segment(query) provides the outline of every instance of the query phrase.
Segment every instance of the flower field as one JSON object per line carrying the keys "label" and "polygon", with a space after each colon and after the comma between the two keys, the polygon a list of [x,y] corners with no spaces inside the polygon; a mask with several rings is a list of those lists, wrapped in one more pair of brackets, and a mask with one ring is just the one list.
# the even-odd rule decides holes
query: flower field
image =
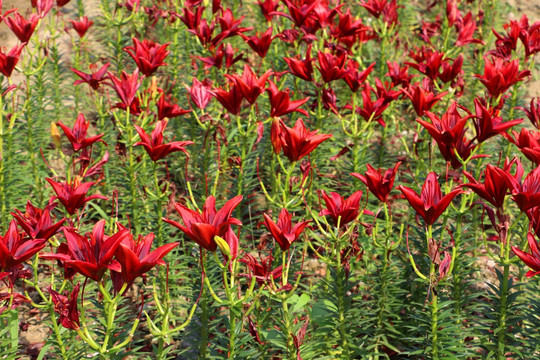
{"label": "flower field", "polygon": [[0,23],[10,34],[0,52],[1,93],[0,98],[0,359],[350,359],[538,359],[540,352],[540,102],[529,90],[539,71],[535,56],[540,50],[540,23],[496,0],[436,0],[432,1],[368,0],[23,0],[0,3]]}

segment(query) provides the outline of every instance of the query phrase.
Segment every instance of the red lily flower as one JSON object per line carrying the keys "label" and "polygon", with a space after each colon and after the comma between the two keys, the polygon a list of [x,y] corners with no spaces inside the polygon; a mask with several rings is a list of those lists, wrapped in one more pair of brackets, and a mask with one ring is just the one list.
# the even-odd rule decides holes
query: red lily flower
{"label": "red lily flower", "polygon": [[69,20],[69,22],[71,22],[73,28],[78,34],[80,38],[84,37],[84,36],[87,32],[89,29],[94,23],[91,19],[90,21],[87,16],[83,16],[85,17],[80,17],[78,21],[74,20]]}
{"label": "red lily flower", "polygon": [[[383,112],[387,109],[390,103],[386,97],[377,97],[374,103],[371,98],[372,91],[377,96],[377,92],[367,83],[366,83],[361,93],[363,101],[363,107],[358,107],[354,110],[363,117],[367,121],[377,121],[381,126],[385,127],[385,123],[382,117]],[[353,109],[350,104],[345,107]]]}
{"label": "red lily flower", "polygon": [[247,28],[245,27],[240,27],[240,25],[245,16],[241,16],[241,17],[235,20],[234,15],[231,9],[228,8],[224,11],[222,11],[222,15],[217,19],[220,25],[221,32],[222,33],[215,38],[220,38],[220,40],[215,39],[215,45],[223,39],[237,35],[255,29],[252,27]]}
{"label": "red lily flower", "polygon": [[289,11],[289,14],[284,13],[280,12],[275,12],[276,15],[284,16],[293,22],[297,27],[302,28],[305,22],[310,18],[315,7],[321,0],[316,0],[307,4],[295,2],[288,0],[282,0]]}
{"label": "red lily flower", "polygon": [[205,8],[201,6],[194,8],[196,12],[192,12],[188,6],[183,8],[183,14],[179,15],[178,13],[172,12],[172,14],[180,19],[186,26],[190,32],[195,33],[201,22],[202,16]]}
{"label": "red lily flower", "polygon": [[291,101],[289,95],[289,89],[282,91],[278,90],[277,86],[270,80],[268,80],[269,84],[269,88],[265,90],[267,90],[271,107],[270,117],[279,117],[290,113],[296,111],[308,116],[308,113],[304,110],[298,108],[309,100],[309,96],[303,99]]}
{"label": "red lily flower", "polygon": [[77,306],[77,300],[80,287],[79,282],[73,289],[69,296],[60,294],[51,288],[49,287],[48,291],[54,304],[54,311],[60,315],[58,322],[63,326],[68,329],[77,330],[80,328],[79,313]]}
{"label": "red lily flower", "polygon": [[467,44],[475,43],[480,44],[485,44],[485,42],[481,40],[473,38],[475,31],[477,27],[475,19],[473,19],[471,11],[463,17],[458,20],[455,25],[456,29],[457,29],[458,35],[455,45],[458,46],[463,46]]}
{"label": "red lily flower", "polygon": [[399,85],[405,88],[409,87],[412,76],[408,74],[409,65],[401,67],[399,63],[387,61],[388,71],[389,72],[384,75],[390,77],[390,78],[394,87]]}
{"label": "red lily flower", "polygon": [[365,83],[367,78],[374,68],[376,62],[374,62],[365,69],[363,71],[359,71],[359,66],[358,62],[352,59],[348,60],[347,72],[343,78],[351,90],[353,92],[357,92],[361,86]]}
{"label": "red lily flower", "polygon": [[484,182],[483,184],[479,182],[469,173],[466,171],[462,172],[469,181],[468,185],[467,183],[462,185],[471,189],[479,196],[497,208],[502,208],[507,193],[509,189],[505,179],[506,179],[505,170],[495,167],[490,164],[489,163],[484,171]]}
{"label": "red lily flower", "polygon": [[356,219],[360,211],[359,207],[362,194],[362,191],[357,191],[350,196],[349,198],[345,199],[335,192],[331,192],[329,197],[324,190],[321,193],[327,208],[321,210],[319,214],[321,216],[329,215],[332,219],[335,226],[343,227],[352,221]]}
{"label": "red lily flower", "polygon": [[273,28],[271,27],[261,34],[258,33],[254,36],[247,37],[249,36],[242,35],[242,37],[246,43],[250,46],[252,50],[256,52],[261,58],[265,57],[273,40],[276,36],[272,36],[272,32]]}
{"label": "red lily flower", "polygon": [[52,203],[46,206],[43,210],[36,207],[28,200],[26,207],[26,211],[24,214],[19,210],[15,209],[11,214],[28,236],[33,239],[43,239],[47,240],[60,231],[60,228],[66,220],[65,218],[53,224],[50,212],[56,207],[57,203]]}
{"label": "red lily flower", "polygon": [[[34,32],[40,20],[39,16],[35,14],[30,15],[29,19],[27,20],[20,14],[16,10],[18,9],[13,9],[5,13],[6,16],[2,17],[5,21],[8,26],[16,36],[22,43],[27,43],[30,39]],[[14,12],[14,18],[6,17],[10,13]]]}
{"label": "red lily flower", "polygon": [[512,193],[512,198],[523,212],[525,212],[535,207],[540,205],[540,166],[538,166],[527,175],[522,182],[522,173],[517,176],[512,176],[509,172],[505,172],[505,179]]}
{"label": "red lily flower", "polygon": [[193,78],[191,87],[185,86],[189,93],[191,101],[200,109],[205,109],[209,102],[212,98],[212,93],[210,89],[210,84],[206,79],[204,82],[200,82],[197,78]]}
{"label": "red lily flower", "polygon": [[252,106],[256,101],[258,97],[264,90],[265,85],[269,77],[273,74],[273,70],[267,70],[259,79],[255,74],[251,68],[246,64],[244,67],[244,71],[241,77],[237,75],[225,75],[228,79],[235,83],[242,91],[243,95]]}
{"label": "red lily flower", "polygon": [[279,154],[281,147],[285,156],[292,162],[299,160],[310,153],[324,141],[332,137],[330,134],[317,134],[319,130],[309,131],[305,126],[302,119],[298,119],[293,128],[289,128],[282,120],[279,120],[279,131],[276,128],[277,134],[275,134],[273,143],[275,152]]}
{"label": "red lily flower", "polygon": [[121,101],[121,103],[117,103],[115,107],[125,110],[129,108],[132,109],[136,102],[137,92],[142,82],[142,78],[139,78],[139,69],[137,69],[130,75],[122,71],[120,79],[110,72],[108,72],[109,77],[112,82],[110,86],[114,89]]}
{"label": "red lily flower", "polygon": [[37,10],[37,14],[41,17],[39,18],[44,18],[52,8],[54,5],[54,0],[31,0],[31,6]]}
{"label": "red lily flower", "polygon": [[435,105],[438,102],[449,92],[446,91],[436,95],[427,89],[428,87],[425,81],[422,86],[416,85],[411,85],[407,90],[403,89],[403,93],[410,99],[412,103],[416,113],[419,116],[423,116],[425,112],[431,110]]}
{"label": "red lily flower", "polygon": [[62,204],[68,213],[68,214],[73,215],[78,209],[83,207],[88,201],[95,199],[102,199],[107,200],[107,198],[101,195],[93,195],[86,198],[86,195],[91,186],[95,184],[94,182],[88,182],[82,183],[76,178],[71,184],[65,183],[58,183],[49,178],[45,178],[50,184],[57,195],[56,197]]}
{"label": "red lily flower", "polygon": [[257,0],[257,2],[263,15],[268,22],[271,22],[279,5],[279,0],[268,0],[260,1],[262,0]]}
{"label": "red lily flower", "polygon": [[457,103],[453,102],[445,113],[440,119],[435,115],[428,111],[424,114],[431,120],[431,123],[419,119],[415,120],[422,125],[429,133],[436,142],[445,160],[451,162],[454,168],[461,166],[461,164],[456,158],[456,151],[465,160],[468,156],[473,146],[465,137],[465,126],[468,120],[473,115],[462,117],[457,110]]}
{"label": "red lily flower", "polygon": [[72,0],[57,0],[57,5],[58,7],[62,7],[71,1]]}
{"label": "red lily flower", "polygon": [[266,214],[263,214],[265,225],[271,233],[273,237],[279,245],[282,251],[287,251],[292,244],[297,240],[304,229],[309,223],[311,221],[303,221],[298,223],[293,226],[291,221],[293,216],[286,209],[282,209],[279,215],[277,224],[273,222],[270,216]]}
{"label": "red lily flower", "polygon": [[123,239],[129,235],[128,229],[121,229],[112,236],[105,235],[105,220],[100,220],[95,225],[91,234],[90,233],[85,236],[78,234],[76,229],[72,228],[64,228],[63,232],[67,240],[68,254],[56,253],[58,254],[46,254],[47,258],[55,258],[63,262],[77,272],[86,277],[99,282],[103,277],[107,269],[119,272],[121,269],[119,263],[113,258],[118,247]]}
{"label": "red lily flower", "polygon": [[10,50],[7,54],[0,50],[0,71],[3,75],[10,78],[13,71],[19,60],[20,55],[26,43],[22,43],[24,44],[17,45]]}
{"label": "red lily flower", "polygon": [[209,196],[206,201],[202,212],[194,211],[189,209],[180,203],[176,203],[175,207],[184,222],[184,225],[169,219],[163,218],[164,221],[178,228],[194,241],[206,250],[214,252],[218,248],[214,239],[216,235],[224,238],[229,244],[227,232],[230,236],[230,225],[236,225],[241,226],[242,224],[238,219],[231,217],[232,212],[239,204],[244,197],[240,195],[231,199],[218,211],[216,211],[214,196]]}
{"label": "red lily flower", "polygon": [[317,55],[319,65],[317,66],[325,83],[344,78],[347,73],[347,54],[343,53],[337,56],[329,53],[324,53],[319,51]]}
{"label": "red lily flower", "polygon": [[74,85],[78,85],[83,83],[87,83],[93,90],[97,90],[102,82],[109,78],[105,75],[107,72],[107,70],[111,63],[107,63],[97,70],[97,64],[91,64],[90,66],[91,74],[87,74],[81,71],[77,70],[73,68],[69,68],[83,80],[78,80],[74,82]]}
{"label": "red lily flower", "polygon": [[163,143],[163,133],[168,123],[168,119],[165,119],[157,122],[150,136],[139,126],[135,125],[135,128],[142,141],[135,143],[134,146],[143,146],[150,157],[155,163],[169,154],[175,152],[180,151],[184,152],[189,157],[188,151],[183,147],[194,143],[191,141],[178,141],[167,143]]}
{"label": "red lily flower", "polygon": [[213,55],[209,57],[204,57],[194,56],[198,59],[204,63],[204,69],[208,69],[214,66],[219,69],[221,69],[223,65],[223,61],[225,58],[225,68],[229,68],[237,62],[241,60],[243,56],[243,52],[236,56],[238,49],[233,48],[231,44],[227,43],[226,45],[220,44],[218,48],[214,51],[212,51]]}
{"label": "red lily flower", "polygon": [[74,151],[76,152],[82,149],[90,146],[97,142],[105,142],[101,139],[104,135],[103,133],[98,135],[86,138],[90,122],[87,122],[83,114],[79,113],[72,130],[60,121],[57,123],[62,129],[66,136],[70,142]]}
{"label": "red lily flower", "polygon": [[214,96],[223,106],[230,114],[238,115],[242,109],[241,105],[244,98],[242,91],[240,87],[236,85],[232,85],[228,91],[218,88],[213,89],[211,92]]}
{"label": "red lily flower", "polygon": [[540,129],[540,98],[536,97],[538,98],[532,98],[528,109],[524,107],[517,107],[517,109],[521,109],[526,115],[532,124],[534,126],[538,129]]}
{"label": "red lily flower", "polygon": [[312,46],[311,44],[307,47],[305,60],[301,60],[296,58],[289,58],[285,57],[283,58],[287,64],[289,68],[289,72],[295,76],[301,79],[311,82],[313,81],[313,68],[312,63],[314,60],[311,56],[311,50]]}
{"label": "red lily flower", "polygon": [[420,196],[413,190],[411,188],[400,185],[397,187],[403,194],[407,200],[414,209],[424,220],[428,226],[432,225],[448,207],[455,196],[463,192],[461,189],[457,188],[453,190],[443,197],[439,183],[438,182],[436,172],[431,172],[428,175],[422,187],[421,195]]}
{"label": "red lily flower", "polygon": [[256,281],[259,286],[269,283],[273,278],[274,282],[281,277],[282,273],[282,265],[272,270],[272,263],[273,259],[272,255],[268,255],[267,257],[263,258],[262,257],[259,263],[252,254],[247,253],[238,261],[246,264],[249,271],[249,274],[244,275],[251,279],[251,277],[255,277]]}
{"label": "red lily flower", "polygon": [[178,105],[171,102],[171,97],[164,94],[162,94],[159,99],[157,103],[158,113],[158,120],[162,120],[166,118],[170,119],[187,114],[191,112],[191,110],[187,110],[183,109]]}
{"label": "red lily flower", "polygon": [[461,19],[461,14],[458,8],[457,4],[457,0],[447,0],[446,5],[446,17],[448,21],[448,26],[454,26],[456,22],[460,19]]}
{"label": "red lily flower", "polygon": [[397,170],[401,162],[398,162],[393,169],[388,169],[383,173],[383,169],[376,169],[369,164],[366,164],[368,170],[364,175],[357,173],[351,173],[351,175],[357,178],[363,182],[368,188],[370,192],[378,198],[381,202],[386,203],[388,199],[389,194],[393,188],[395,177],[397,173]]}
{"label": "red lily flower", "polygon": [[530,131],[526,128],[522,128],[520,133],[514,130],[512,130],[513,137],[507,134],[503,134],[510,142],[514,143],[527,158],[528,159],[537,165],[540,165],[540,131]]}
{"label": "red lily flower", "polygon": [[25,239],[22,234],[19,233],[16,221],[12,220],[5,235],[0,237],[0,272],[14,267],[24,262],[29,259],[45,247],[47,243],[46,239]]}
{"label": "red lily flower", "polygon": [[444,52],[440,52],[428,50],[421,58],[414,59],[418,62],[405,62],[405,64],[415,69],[433,81],[435,81],[438,79],[442,63],[446,61]]}
{"label": "red lily flower", "polygon": [[529,247],[531,253],[526,253],[514,246],[511,247],[513,251],[531,270],[528,271],[526,275],[527,277],[531,277],[536,275],[540,273],[540,248],[539,244],[535,239],[533,234],[529,232],[527,236]]}
{"label": "red lily flower", "polygon": [[531,74],[529,70],[525,70],[519,71],[519,60],[517,59],[508,62],[498,58],[494,58],[492,62],[485,58],[485,62],[484,75],[474,74],[486,88],[491,97],[496,99],[505,92],[512,86],[518,82],[521,81]]}
{"label": "red lily flower", "polygon": [[120,263],[121,271],[121,277],[124,283],[129,284],[133,283],[136,278],[145,274],[157,265],[166,265],[162,259],[180,243],[178,242],[171,243],[159,247],[151,252],[152,245],[154,238],[154,234],[150,233],[144,237],[140,235],[136,241],[131,234],[130,234],[123,239],[116,250],[116,260]]}
{"label": "red lily flower", "polygon": [[137,65],[141,73],[147,77],[149,77],[161,66],[168,65],[162,61],[167,57],[170,52],[166,49],[170,43],[167,43],[162,45],[146,39],[141,42],[136,38],[132,38],[134,45],[123,48],[133,59]]}
{"label": "red lily flower", "polygon": [[331,33],[334,38],[339,39],[346,37],[355,36],[367,31],[370,28],[363,24],[361,19],[357,19],[352,16],[350,9],[347,9],[345,13],[338,13],[338,24],[331,29]]}
{"label": "red lily flower", "polygon": [[480,143],[492,137],[505,132],[508,129],[521,123],[524,119],[518,119],[505,122],[502,121],[502,117],[499,116],[499,110],[495,107],[493,107],[488,110],[477,97],[474,100],[476,116],[472,116],[476,133],[476,140]]}

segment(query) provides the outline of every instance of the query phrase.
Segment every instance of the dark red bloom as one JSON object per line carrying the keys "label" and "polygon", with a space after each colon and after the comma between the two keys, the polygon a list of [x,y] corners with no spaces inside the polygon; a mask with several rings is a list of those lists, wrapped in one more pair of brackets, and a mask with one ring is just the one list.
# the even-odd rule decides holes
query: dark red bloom
{"label": "dark red bloom", "polygon": [[244,71],[241,77],[237,75],[225,75],[228,79],[234,82],[241,90],[243,95],[249,103],[253,105],[256,101],[259,95],[263,93],[266,83],[269,77],[273,74],[272,70],[267,70],[259,79],[250,67],[246,64],[244,67]]}
{"label": "dark red bloom", "polygon": [[279,0],[268,0],[260,1],[262,0],[257,0],[257,2],[263,15],[268,22],[272,21],[272,20],[279,5]]}
{"label": "dark red bloom", "polygon": [[[142,82],[142,78],[139,77],[139,69],[136,69],[132,74],[128,74],[122,70],[121,77],[122,78],[118,78],[110,72],[108,72],[109,77],[112,82],[111,85],[117,94],[121,102],[116,104],[115,106],[121,109],[127,110],[129,108],[134,111],[133,105],[136,105],[137,96],[137,92]],[[132,111],[133,114],[137,113]]]}
{"label": "dark red bloom", "polygon": [[506,181],[512,193],[512,198],[523,212],[540,205],[540,165],[534,169],[522,181],[522,173],[517,176],[512,176],[509,172],[505,172]]}
{"label": "dark red bloom", "polygon": [[389,194],[393,188],[395,177],[397,173],[397,170],[401,162],[397,162],[393,169],[388,169],[383,173],[383,169],[376,169],[369,164],[366,164],[368,171],[364,175],[357,173],[351,173],[351,175],[361,180],[368,188],[370,192],[378,198],[381,202],[386,203],[388,199]]}
{"label": "dark red bloom", "polygon": [[[383,96],[381,98],[377,93],[367,82],[361,92],[363,103],[363,107],[358,107],[354,110],[363,117],[367,121],[377,121],[380,125],[384,127],[386,125],[382,117],[383,112],[387,109],[391,101],[387,98]],[[373,92],[376,96],[375,102],[371,99],[371,95]],[[349,104],[347,107],[348,108],[352,107]]]}
{"label": "dark red bloom", "polygon": [[333,221],[334,225],[337,226],[343,227],[358,217],[360,209],[360,202],[362,194],[362,191],[357,191],[350,196],[349,198],[345,199],[335,192],[331,192],[329,197],[324,190],[321,193],[327,208],[321,210],[319,214],[321,216],[329,215]]}
{"label": "dark red bloom", "polygon": [[0,71],[3,75],[10,78],[13,71],[19,60],[20,55],[26,43],[22,43],[24,44],[17,45],[10,50],[7,54],[0,50]]}
{"label": "dark red bloom", "polygon": [[485,58],[485,66],[483,75],[474,74],[486,88],[492,98],[496,99],[505,92],[512,86],[518,82],[521,81],[531,74],[529,70],[525,70],[519,71],[519,60],[517,59],[510,61],[504,61],[503,59],[493,58],[493,62],[489,61],[488,58]]}
{"label": "dark red bloom", "polygon": [[161,66],[168,65],[163,62],[170,52],[166,49],[170,43],[167,43],[162,45],[146,39],[141,42],[136,38],[132,38],[134,46],[129,46],[123,49],[133,58],[141,73],[147,77],[149,77]]}
{"label": "dark red bloom", "polygon": [[317,5],[319,1],[314,1],[306,3],[288,0],[283,0],[284,4],[288,9],[290,14],[286,14],[281,12],[276,12],[277,15],[283,16],[291,20],[297,27],[302,28],[304,24],[312,15],[314,9]]}
{"label": "dark red bloom", "polygon": [[465,138],[465,126],[468,120],[473,115],[461,116],[457,109],[457,103],[453,102],[445,113],[440,119],[434,114],[428,111],[424,114],[431,120],[431,123],[419,119],[415,120],[422,125],[429,133],[436,142],[445,160],[452,163],[453,168],[459,168],[461,164],[456,157],[456,152],[463,160],[467,159],[474,145]]}
{"label": "dark red bloom", "polygon": [[157,122],[150,136],[139,126],[135,125],[135,128],[141,139],[141,141],[134,144],[134,146],[143,146],[150,157],[155,162],[174,152],[181,151],[190,156],[184,147],[194,143],[191,141],[178,141],[167,143],[163,143],[163,133],[169,120],[165,119]]}
{"label": "dark red bloom", "polygon": [[292,215],[286,209],[282,209],[279,215],[277,224],[273,222],[270,216],[266,214],[263,214],[265,225],[271,233],[273,237],[279,245],[282,251],[287,251],[292,244],[294,242],[298,239],[304,229],[309,223],[311,221],[303,221],[298,223],[293,226],[292,223]]}
{"label": "dark red bloom", "polygon": [[204,82],[200,82],[197,78],[193,78],[191,87],[185,86],[189,93],[191,101],[200,109],[205,109],[212,97],[212,93],[210,89],[210,84],[205,80]]}
{"label": "dark red bloom", "polygon": [[528,109],[524,107],[517,107],[517,108],[522,110],[526,115],[532,124],[534,126],[538,129],[540,129],[540,98],[536,97],[538,98],[532,98],[530,102],[530,105]]}
{"label": "dark red bloom", "polygon": [[527,277],[531,277],[536,275],[540,273],[540,247],[533,234],[530,231],[527,236],[530,252],[531,253],[526,253],[514,246],[511,247],[513,251],[531,270],[528,271],[526,275]]}
{"label": "dark red bloom", "polygon": [[276,36],[272,36],[272,32],[273,28],[271,27],[261,34],[257,33],[256,35],[248,37],[244,35],[242,36],[245,41],[261,58],[265,57],[273,40]]}
{"label": "dark red bloom", "polygon": [[470,182],[467,184],[462,185],[471,189],[479,196],[497,208],[502,208],[507,193],[509,189],[506,180],[505,170],[495,167],[490,164],[489,163],[484,171],[484,182],[483,184],[479,182],[469,173],[465,171],[463,173]]}
{"label": "dark red bloom", "polygon": [[500,112],[496,107],[486,108],[478,98],[474,98],[476,116],[472,116],[476,133],[476,140],[480,143],[492,137],[506,132],[506,130],[521,123],[523,119],[512,120],[505,123],[500,115],[499,117]]}
{"label": "dark red bloom", "polygon": [[361,19],[357,19],[352,16],[350,9],[347,9],[345,13],[339,13],[338,16],[339,20],[337,25],[332,28],[331,32],[332,36],[338,39],[346,37],[356,36],[361,33],[365,32],[370,28],[363,24]]}
{"label": "dark red bloom", "polygon": [[223,106],[230,114],[238,115],[242,109],[241,105],[244,98],[243,93],[240,87],[236,85],[230,86],[229,91],[219,88],[214,88],[211,92],[214,96]]}
{"label": "dark red bloom", "polygon": [[20,264],[29,259],[45,247],[47,243],[46,239],[30,239],[23,237],[23,234],[19,233],[16,221],[12,220],[4,236],[0,236],[0,272],[7,270]]}
{"label": "dark red bloom", "polygon": [[374,62],[365,69],[359,72],[359,66],[358,62],[352,59],[348,60],[347,72],[343,78],[351,90],[353,92],[357,92],[360,87],[365,83],[367,78],[374,68],[376,62]]}
{"label": "dark red bloom", "polygon": [[415,69],[433,81],[435,81],[438,79],[441,68],[443,62],[446,61],[444,52],[440,52],[428,50],[424,53],[422,57],[415,59],[418,62],[405,62],[405,64]]}
{"label": "dark red bloom", "polygon": [[472,13],[470,12],[463,17],[459,18],[455,25],[458,35],[455,45],[458,46],[463,46],[467,44],[475,43],[480,44],[486,44],[481,40],[473,38],[475,31],[477,27],[475,19],[472,17]]}
{"label": "dark red bloom", "polygon": [[320,72],[324,82],[328,83],[332,81],[344,78],[348,71],[346,67],[347,63],[347,54],[343,53],[337,56],[330,53],[324,53],[319,51],[317,55],[318,61],[318,68]]}
{"label": "dark red bloom", "polygon": [[24,214],[19,210],[15,209],[11,214],[17,222],[29,237],[35,239],[43,239],[47,240],[56,234],[66,219],[62,219],[56,223],[53,222],[50,212],[56,207],[57,203],[52,203],[48,205],[43,209],[40,209],[36,207],[28,200],[26,207],[26,211]]}
{"label": "dark red bloom", "polygon": [[457,188],[453,190],[443,197],[439,183],[435,172],[428,173],[428,175],[422,187],[421,195],[419,196],[413,189],[401,185],[397,187],[403,194],[407,200],[419,216],[423,218],[428,226],[433,224],[447,208],[455,196],[463,192],[461,189]]}
{"label": "dark red bloom", "polygon": [[81,183],[78,179],[74,179],[71,184],[67,183],[58,183],[49,178],[45,178],[50,184],[57,195],[56,197],[62,204],[68,213],[72,215],[80,208],[81,208],[89,201],[95,199],[102,199],[106,200],[107,198],[101,195],[94,195],[87,197],[86,196],[91,186],[95,184],[94,182],[89,182]]}
{"label": "dark red bloom", "polygon": [[68,249],[68,254],[59,253],[50,255],[48,253],[48,258],[55,258],[61,261],[82,275],[96,281],[101,281],[107,269],[110,269],[117,272],[121,270],[120,265],[113,258],[118,247],[123,239],[129,235],[128,229],[121,229],[112,236],[105,235],[105,220],[100,220],[95,225],[92,232],[84,236],[78,234],[76,229],[72,228],[64,228],[63,232],[66,238]]}
{"label": "dark red bloom", "polygon": [[159,247],[151,252],[152,245],[154,238],[154,234],[150,233],[144,237],[140,235],[136,241],[131,234],[123,238],[116,250],[116,258],[120,265],[121,269],[121,277],[124,283],[129,285],[137,278],[145,274],[157,265],[166,265],[162,259],[180,243],[178,242],[171,243]]}
{"label": "dark red bloom", "polygon": [[271,107],[270,117],[279,117],[290,113],[296,111],[301,113],[307,116],[309,114],[304,110],[298,108],[306,103],[309,99],[309,97],[303,99],[290,101],[289,89],[282,91],[279,90],[273,81],[269,80],[269,87],[267,90]]}
{"label": "dark red bloom", "polygon": [[307,48],[306,53],[306,57],[302,60],[295,58],[289,58],[285,57],[283,58],[287,64],[289,68],[289,72],[295,76],[302,79],[310,82],[313,81],[313,68],[312,63],[314,60],[311,56],[311,48],[312,48],[311,44]]}
{"label": "dark red bloom", "polygon": [[531,131],[525,128],[522,128],[520,133],[512,129],[512,136],[504,134],[507,139],[511,142],[515,144],[526,157],[537,165],[540,165],[540,131],[536,130]]}
{"label": "dark red bloom", "polygon": [[71,22],[73,28],[78,34],[80,38],[84,37],[88,30],[94,23],[91,19],[90,21],[87,16],[83,16],[85,17],[80,17],[78,21],[74,20],[69,20],[69,22]]}
{"label": "dark red bloom", "polygon": [[182,9],[183,13],[182,16],[172,11],[172,14],[180,19],[186,26],[190,32],[195,33],[201,22],[202,17],[205,7],[199,6],[194,8],[195,12],[192,12],[188,6],[187,6]]}
{"label": "dark red bloom", "polygon": [[431,110],[435,105],[438,102],[449,92],[445,91],[437,95],[428,90],[425,83],[420,86],[416,84],[410,86],[407,90],[403,90],[404,94],[410,99],[412,103],[416,113],[419,116],[423,116],[425,112]]}
{"label": "dark red bloom", "polygon": [[214,238],[218,236],[227,240],[231,224],[241,226],[242,224],[238,219],[231,217],[232,211],[239,205],[244,197],[240,195],[231,199],[218,211],[216,211],[215,203],[215,199],[212,195],[207,198],[204,206],[202,212],[192,210],[179,203],[174,204],[176,209],[183,221],[184,225],[169,219],[162,219],[166,222],[176,227],[186,234],[191,239],[205,249],[213,252],[218,248]]}
{"label": "dark red bloom", "polygon": [[62,7],[71,1],[72,0],[57,0],[57,5],[58,7]]}
{"label": "dark red bloom", "polygon": [[27,20],[20,14],[15,9],[8,11],[5,15],[13,13],[14,18],[10,17],[2,17],[8,26],[16,36],[22,43],[27,43],[30,39],[34,32],[36,27],[40,21],[40,17],[35,14],[31,14],[28,20]]}
{"label": "dark red bloom", "polygon": [[170,119],[187,114],[191,112],[191,110],[187,110],[183,109],[178,105],[174,103],[170,102],[172,97],[162,94],[159,99],[157,103],[158,113],[158,120],[162,120],[166,118]]}
{"label": "dark red bloom", "polygon": [[409,87],[412,76],[408,74],[409,65],[400,66],[400,64],[396,62],[391,62],[387,61],[388,71],[389,72],[384,75],[390,77],[391,81],[394,86],[398,86],[399,85],[405,88]]}
{"label": "dark red bloom", "polygon": [[93,90],[97,90],[102,82],[109,78],[105,75],[107,72],[107,70],[111,63],[107,63],[97,70],[97,64],[91,64],[90,66],[91,74],[87,74],[81,71],[77,70],[73,68],[69,68],[83,80],[78,80],[74,82],[74,85],[78,85],[82,83],[87,83]]}
{"label": "dark red bloom", "polygon": [[204,68],[208,69],[214,66],[219,69],[221,69],[223,65],[223,60],[225,60],[225,68],[229,68],[237,62],[241,60],[243,56],[243,53],[237,54],[238,49],[233,48],[231,44],[227,43],[226,45],[220,44],[218,48],[213,52],[211,49],[212,55],[208,57],[204,57],[196,56],[195,57],[204,63]]}
{"label": "dark red bloom", "polygon": [[254,256],[246,252],[243,257],[238,261],[246,264],[250,274],[243,275],[251,279],[251,277],[255,277],[257,284],[261,286],[272,281],[271,278],[275,281],[281,277],[282,273],[282,265],[272,270],[272,263],[273,259],[272,255],[262,258],[260,262],[257,261]]}
{"label": "dark red bloom", "polygon": [[299,160],[310,153],[324,141],[332,137],[330,134],[317,134],[319,130],[309,131],[305,126],[302,119],[298,119],[293,128],[287,127],[282,120],[279,120],[279,129],[275,129],[278,133],[274,135],[273,144],[275,152],[278,153],[282,148],[284,154],[291,162]]}
{"label": "dark red bloom", "polygon": [[76,152],[84,148],[88,147],[97,142],[105,142],[101,139],[105,134],[101,134],[87,138],[87,132],[91,122],[87,122],[83,114],[79,113],[72,130],[60,121],[57,123],[62,129],[66,136],[70,142],[74,151]]}
{"label": "dark red bloom", "polygon": [[51,296],[51,299],[54,304],[54,311],[60,315],[58,322],[63,326],[68,329],[77,330],[80,328],[79,313],[77,306],[77,300],[80,287],[79,282],[73,289],[69,296],[60,294],[54,290],[50,288],[48,289]]}

